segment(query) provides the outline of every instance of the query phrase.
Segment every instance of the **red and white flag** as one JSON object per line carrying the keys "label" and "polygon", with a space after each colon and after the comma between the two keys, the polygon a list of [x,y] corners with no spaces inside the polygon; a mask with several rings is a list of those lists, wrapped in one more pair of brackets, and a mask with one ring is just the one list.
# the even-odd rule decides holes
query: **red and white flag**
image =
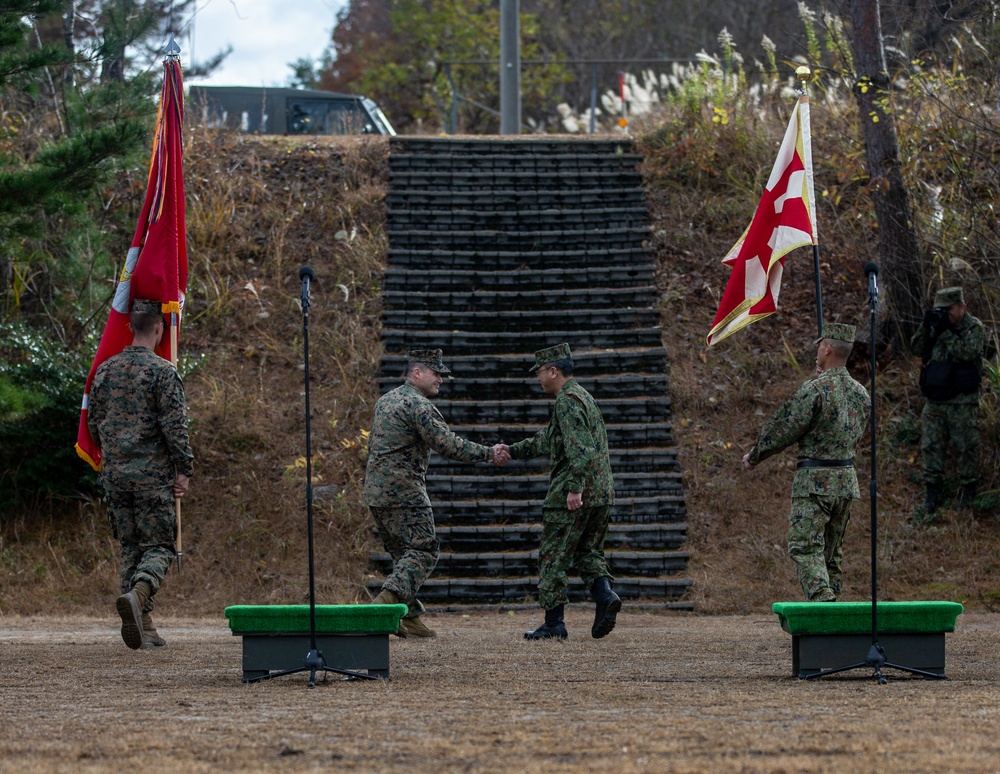
{"label": "red and white flag", "polygon": [[77,453],[97,470],[101,468],[101,452],[90,433],[87,423],[89,394],[98,365],[124,350],[132,341],[129,317],[133,298],[161,300],[164,314],[169,316],[171,335],[164,337],[156,351],[161,357],[177,363],[177,338],[188,278],[182,150],[182,131],[184,112],[181,66],[176,57],[168,57],[164,62],[164,78],[155,131],[146,195],[135,233],[118,283],[104,332],[86,381],[76,447]]}
{"label": "red and white flag", "polygon": [[749,226],[722,261],[733,269],[707,340],[708,345],[714,344],[748,325],[772,314],[776,311],[785,256],[792,250],[803,245],[818,244],[809,124],[809,103],[804,97],[798,101],[785,134],[760,203]]}

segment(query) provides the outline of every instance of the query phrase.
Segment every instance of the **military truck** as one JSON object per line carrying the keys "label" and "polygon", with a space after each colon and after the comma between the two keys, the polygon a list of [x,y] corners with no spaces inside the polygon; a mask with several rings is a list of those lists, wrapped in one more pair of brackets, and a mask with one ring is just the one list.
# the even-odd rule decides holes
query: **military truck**
{"label": "military truck", "polygon": [[396,135],[392,125],[375,102],[363,96],[342,94],[328,91],[284,88],[216,86],[191,86],[186,103],[187,120],[215,127],[224,127],[250,133],[292,135],[333,135],[366,134]]}

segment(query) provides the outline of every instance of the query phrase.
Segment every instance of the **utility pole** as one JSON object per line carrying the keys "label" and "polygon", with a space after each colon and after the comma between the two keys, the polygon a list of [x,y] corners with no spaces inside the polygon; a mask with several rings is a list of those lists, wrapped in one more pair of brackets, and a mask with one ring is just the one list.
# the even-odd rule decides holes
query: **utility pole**
{"label": "utility pole", "polygon": [[500,0],[500,135],[519,135],[521,131],[520,69],[519,0]]}

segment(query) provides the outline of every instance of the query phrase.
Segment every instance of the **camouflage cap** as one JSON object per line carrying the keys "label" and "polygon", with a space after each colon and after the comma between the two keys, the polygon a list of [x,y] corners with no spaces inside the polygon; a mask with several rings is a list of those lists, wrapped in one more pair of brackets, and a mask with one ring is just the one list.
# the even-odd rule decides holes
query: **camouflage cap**
{"label": "camouflage cap", "polygon": [[964,296],[962,287],[949,287],[938,290],[934,299],[934,307],[948,307],[954,304],[965,304]]}
{"label": "camouflage cap", "polygon": [[432,350],[410,350],[408,354],[408,358],[411,363],[421,363],[437,373],[447,374],[452,372],[444,365],[442,357],[444,352],[440,349]]}
{"label": "camouflage cap", "polygon": [[813,342],[816,344],[825,339],[844,341],[850,343],[854,343],[856,334],[856,330],[855,326],[841,323],[823,323],[822,336]]}
{"label": "camouflage cap", "polygon": [[528,372],[533,372],[546,365],[553,363],[572,359],[571,351],[567,342],[534,352],[535,362]]}
{"label": "camouflage cap", "polygon": [[162,313],[162,304],[159,300],[145,299],[135,299],[132,304],[132,312],[149,313]]}

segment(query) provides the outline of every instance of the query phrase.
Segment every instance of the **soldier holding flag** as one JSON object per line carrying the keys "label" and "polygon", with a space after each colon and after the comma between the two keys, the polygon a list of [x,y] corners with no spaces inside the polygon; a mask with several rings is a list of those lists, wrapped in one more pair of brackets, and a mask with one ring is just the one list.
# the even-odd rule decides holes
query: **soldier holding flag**
{"label": "soldier holding flag", "polygon": [[101,482],[107,494],[108,514],[113,534],[120,541],[120,581],[122,593],[115,604],[122,621],[121,637],[130,649],[165,647],[166,643],[157,633],[151,618],[154,598],[174,557],[177,520],[174,500],[187,494],[188,480],[193,474],[193,454],[189,442],[184,392],[176,367],[153,352],[164,335],[165,325],[161,302],[139,299],[134,302],[130,318],[134,342],[98,367],[91,387],[87,420],[90,433],[102,454]]}
{"label": "soldier holding flag", "polygon": [[850,325],[826,323],[823,327],[823,337],[817,340],[817,377],[807,381],[768,420],[753,447],[742,459],[747,471],[793,444],[799,444],[797,469],[793,480],[788,549],[804,594],[809,601],[837,601],[842,587],[842,546],[853,500],[860,497],[854,461],[857,446],[867,426],[870,401],[868,391],[851,376],[846,367],[855,337],[855,327]]}

